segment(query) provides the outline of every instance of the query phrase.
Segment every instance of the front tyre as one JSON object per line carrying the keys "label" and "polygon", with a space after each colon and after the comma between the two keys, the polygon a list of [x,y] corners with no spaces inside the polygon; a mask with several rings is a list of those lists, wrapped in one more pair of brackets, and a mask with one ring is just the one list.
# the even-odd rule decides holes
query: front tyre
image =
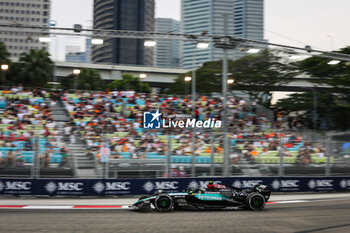
{"label": "front tyre", "polygon": [[165,194],[160,194],[162,195],[158,195],[154,202],[154,205],[157,211],[162,212],[168,212],[172,210],[174,206],[174,203],[172,199],[169,195]]}
{"label": "front tyre", "polygon": [[254,211],[259,211],[263,209],[264,209],[265,205],[265,200],[263,196],[259,193],[251,193],[247,196],[246,200],[246,204],[247,208],[248,208]]}

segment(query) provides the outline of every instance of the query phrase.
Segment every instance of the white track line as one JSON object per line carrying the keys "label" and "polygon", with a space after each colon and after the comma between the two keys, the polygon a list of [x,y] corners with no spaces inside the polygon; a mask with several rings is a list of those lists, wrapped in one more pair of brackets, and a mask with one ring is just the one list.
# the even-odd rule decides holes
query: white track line
{"label": "white track line", "polygon": [[51,206],[35,205],[30,205],[22,207],[22,209],[71,209],[75,206]]}
{"label": "white track line", "polygon": [[311,201],[304,200],[291,200],[287,201],[277,201],[276,204],[280,204],[295,203],[309,202]]}

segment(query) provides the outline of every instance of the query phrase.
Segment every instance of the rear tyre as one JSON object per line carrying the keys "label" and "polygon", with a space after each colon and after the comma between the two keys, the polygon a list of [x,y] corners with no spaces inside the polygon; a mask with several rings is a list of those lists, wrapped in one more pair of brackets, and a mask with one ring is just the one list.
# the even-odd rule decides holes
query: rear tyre
{"label": "rear tyre", "polygon": [[263,209],[264,209],[265,205],[265,200],[263,196],[259,193],[251,193],[247,196],[246,201],[246,207],[254,211],[259,211]]}
{"label": "rear tyre", "polygon": [[172,210],[174,206],[174,203],[172,199],[169,195],[166,194],[162,194],[158,196],[157,197],[155,200],[154,205],[157,211],[162,212],[168,212]]}

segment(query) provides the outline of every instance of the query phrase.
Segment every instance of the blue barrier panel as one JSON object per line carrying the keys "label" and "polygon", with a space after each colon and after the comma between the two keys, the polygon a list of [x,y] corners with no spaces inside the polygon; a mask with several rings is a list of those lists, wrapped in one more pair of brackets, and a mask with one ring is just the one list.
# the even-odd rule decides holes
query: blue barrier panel
{"label": "blue barrier panel", "polygon": [[90,196],[125,195],[153,194],[156,190],[162,189],[165,192],[180,192],[188,187],[206,188],[209,181],[235,186],[244,189],[249,189],[258,184],[263,184],[268,185],[272,192],[309,192],[332,191],[350,191],[350,177],[257,177],[230,177],[228,178],[171,178],[149,179],[0,179],[0,195],[47,195]]}

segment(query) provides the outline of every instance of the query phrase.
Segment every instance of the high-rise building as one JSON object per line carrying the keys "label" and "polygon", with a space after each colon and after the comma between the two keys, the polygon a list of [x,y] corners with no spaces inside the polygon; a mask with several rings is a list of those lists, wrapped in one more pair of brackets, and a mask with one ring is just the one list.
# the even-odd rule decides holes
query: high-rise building
{"label": "high-rise building", "polygon": [[[154,31],[154,0],[94,0],[94,29],[119,30],[142,31]],[[106,39],[102,45],[93,46],[92,59],[93,62],[104,63],[131,64],[140,65],[153,65],[153,48],[148,48],[144,47],[144,41],[140,39],[128,39],[115,38],[111,39]]]}
{"label": "high-rise building", "polygon": [[[263,13],[264,9],[264,0],[186,0],[182,0],[181,9],[182,7],[182,32],[186,34],[197,34],[199,35],[204,32],[213,35],[220,36],[225,34],[224,29],[224,15],[226,15],[227,23],[227,35],[232,36],[263,41],[264,39],[263,29],[264,25]],[[184,41],[182,47],[182,68],[193,68],[195,60],[195,67],[205,62],[210,61],[221,60],[223,56],[223,50],[219,48],[215,48],[212,43],[207,49],[196,49],[196,43],[192,41]],[[238,49],[228,50],[228,58],[234,60],[246,54]]]}
{"label": "high-rise building", "polygon": [[[154,66],[158,67],[173,68],[179,68],[180,54],[180,41],[176,40],[157,40],[154,55]],[[174,19],[168,18],[156,18],[155,23],[155,32],[166,33],[180,33],[180,22]]]}
{"label": "high-rise building", "polygon": [[[50,9],[51,4],[50,0],[0,0],[0,24],[19,24],[27,26],[42,26],[49,27]],[[8,30],[0,30],[0,41],[4,42],[8,51],[11,55],[10,54],[11,58],[18,59],[21,53],[27,52],[31,49],[43,49],[48,50],[48,44],[39,41],[39,37],[43,36],[42,34],[38,34],[34,29],[32,32],[23,32],[23,30],[19,28],[13,29],[12,28]],[[40,32],[44,32],[41,29]]]}
{"label": "high-rise building", "polygon": [[67,62],[71,62],[84,63],[86,62],[86,52],[69,52],[71,53],[67,53],[65,57],[65,61]]}
{"label": "high-rise building", "polygon": [[91,61],[91,39],[89,38],[87,38],[85,42],[85,50],[84,52],[80,52],[80,47],[77,48],[79,48],[78,51],[71,51],[67,53],[67,46],[71,46],[73,45],[68,45],[66,46],[66,50],[65,61],[68,62],[73,62],[86,63],[90,63]]}

